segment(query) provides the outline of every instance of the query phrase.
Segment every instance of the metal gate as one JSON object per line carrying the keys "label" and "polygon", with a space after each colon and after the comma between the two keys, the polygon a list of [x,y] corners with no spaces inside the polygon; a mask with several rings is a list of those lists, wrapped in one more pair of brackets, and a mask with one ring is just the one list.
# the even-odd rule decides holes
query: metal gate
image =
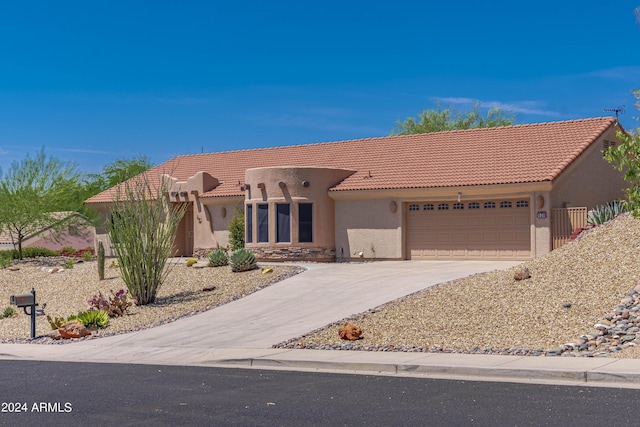
{"label": "metal gate", "polygon": [[587,224],[587,207],[574,207],[572,208],[556,208],[552,209],[552,235],[553,249],[557,249],[567,243],[576,228],[585,228]]}

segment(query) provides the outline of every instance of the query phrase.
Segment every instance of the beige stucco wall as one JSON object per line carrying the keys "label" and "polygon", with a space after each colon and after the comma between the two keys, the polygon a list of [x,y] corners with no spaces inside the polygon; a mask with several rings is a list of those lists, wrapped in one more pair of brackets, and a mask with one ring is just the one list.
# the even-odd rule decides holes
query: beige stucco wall
{"label": "beige stucco wall", "polygon": [[[247,248],[259,251],[261,259],[267,257],[265,249],[284,249],[288,247],[303,248],[326,248],[333,250],[335,246],[335,220],[334,201],[328,195],[328,189],[350,175],[355,171],[341,169],[314,167],[273,167],[248,169],[245,173],[245,205],[253,204],[253,218],[245,220],[253,222],[253,228],[252,243],[246,243]],[[312,203],[313,229],[313,242],[299,242],[298,235],[298,203]],[[277,226],[275,205],[279,203],[289,203],[291,215],[291,241],[278,243],[276,235]],[[269,241],[258,243],[257,210],[257,204],[269,204]],[[279,259],[286,259],[285,255],[279,255]]]}
{"label": "beige stucco wall", "polygon": [[618,141],[613,128],[597,140],[554,181],[550,197],[551,208],[572,207],[580,207],[585,206],[589,209],[601,204],[607,203],[624,196],[623,190],[628,186],[622,178],[622,174],[603,158],[603,140]]}
{"label": "beige stucco wall", "polygon": [[532,257],[537,258],[550,252],[552,248],[551,221],[550,192],[546,191],[540,191],[536,192],[532,192],[530,198],[532,237]]}
{"label": "beige stucco wall", "polygon": [[335,231],[336,253],[337,259],[402,259],[402,249],[403,245],[402,232],[402,203],[392,198],[363,200],[336,200],[335,205]]}
{"label": "beige stucco wall", "polygon": [[237,207],[243,215],[243,197],[236,198],[214,199],[202,199],[202,211],[195,212],[195,220],[194,225],[196,238],[194,244],[195,248],[204,248],[213,249],[221,247],[228,247],[229,243],[229,233],[227,229],[230,222],[234,215]]}

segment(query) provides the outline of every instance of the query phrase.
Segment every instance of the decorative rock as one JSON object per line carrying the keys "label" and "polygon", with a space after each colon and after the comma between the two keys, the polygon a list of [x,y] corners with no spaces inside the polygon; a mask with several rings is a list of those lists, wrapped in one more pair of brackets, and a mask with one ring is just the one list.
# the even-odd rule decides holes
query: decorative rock
{"label": "decorative rock", "polygon": [[360,339],[362,333],[362,329],[350,323],[346,323],[341,325],[339,329],[338,333],[341,339],[350,340],[352,341]]}
{"label": "decorative rock", "polygon": [[519,270],[515,272],[514,276],[514,280],[519,281],[527,279],[529,279],[531,276],[529,269],[525,267],[525,268]]}
{"label": "decorative rock", "polygon": [[91,333],[80,321],[76,320],[72,320],[59,327],[58,331],[62,338],[68,339],[73,338],[80,338],[86,336],[91,335]]}

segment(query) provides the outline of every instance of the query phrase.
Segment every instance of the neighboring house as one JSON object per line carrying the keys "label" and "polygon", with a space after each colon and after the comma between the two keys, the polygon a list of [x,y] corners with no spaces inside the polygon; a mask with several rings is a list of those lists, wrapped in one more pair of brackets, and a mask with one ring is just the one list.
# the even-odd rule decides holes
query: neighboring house
{"label": "neighboring house", "polygon": [[[56,212],[51,214],[55,222],[55,225],[45,226],[39,227],[25,237],[22,243],[22,248],[33,247],[44,247],[52,250],[56,250],[69,246],[79,249],[93,248],[95,244],[95,229],[86,218],[76,212]],[[17,240],[7,231],[0,231],[0,250],[17,248]]]}
{"label": "neighboring house", "polygon": [[[177,255],[188,256],[229,244],[227,227],[236,206],[242,207],[246,216],[246,246],[262,260],[304,259],[325,261],[355,259],[503,259],[526,260],[548,253],[554,247],[552,221],[560,224],[573,207],[591,208],[621,197],[626,185],[617,171],[603,159],[603,149],[617,142],[618,122],[612,118],[593,118],[580,120],[343,141],[325,143],[179,156],[146,172],[150,180],[168,179],[170,183],[170,201],[187,204],[187,213],[181,224],[175,244]],[[107,222],[115,190],[110,189],[89,199],[86,203],[103,214]],[[106,226],[97,230],[97,239],[109,245]]]}

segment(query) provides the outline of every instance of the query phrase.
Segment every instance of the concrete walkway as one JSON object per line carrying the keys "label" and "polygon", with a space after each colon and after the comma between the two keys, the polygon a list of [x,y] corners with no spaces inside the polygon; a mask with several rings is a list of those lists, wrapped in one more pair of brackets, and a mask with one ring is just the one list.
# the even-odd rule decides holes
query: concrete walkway
{"label": "concrete walkway", "polygon": [[411,293],[434,285],[481,272],[507,268],[518,262],[468,261],[408,261],[356,264],[308,264],[309,270],[244,298],[210,311],[147,330],[105,338],[60,345],[0,344],[0,359],[134,363],[197,366],[217,366],[331,371],[508,381],[543,382],[640,388],[640,360],[597,358],[566,358],[417,353],[300,350],[272,349],[273,345]]}

